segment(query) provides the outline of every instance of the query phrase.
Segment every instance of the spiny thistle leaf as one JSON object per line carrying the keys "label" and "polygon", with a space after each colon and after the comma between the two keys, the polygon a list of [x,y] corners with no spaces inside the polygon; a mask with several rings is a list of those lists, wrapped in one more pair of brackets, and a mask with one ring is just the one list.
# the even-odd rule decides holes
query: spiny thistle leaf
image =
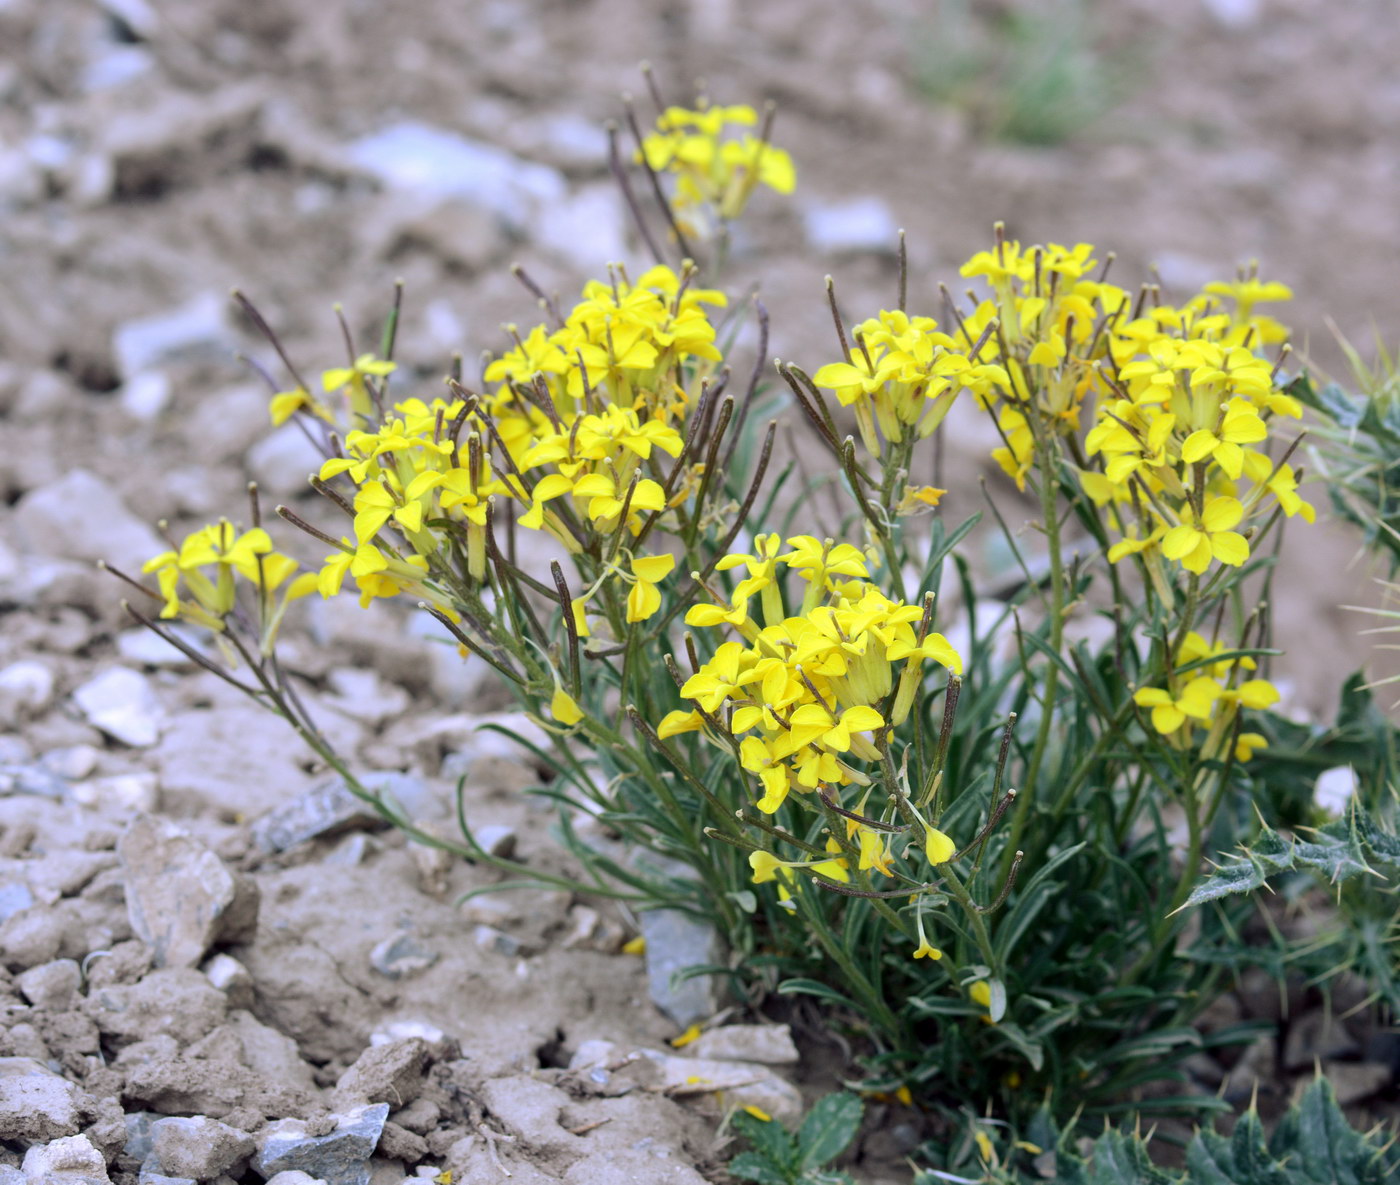
{"label": "spiny thistle leaf", "polygon": [[1266,1139],[1262,1123],[1253,1108],[1240,1118],[1230,1138],[1209,1130],[1198,1131],[1187,1147],[1184,1172],[1163,1170],[1151,1164],[1143,1138],[1111,1129],[1095,1140],[1086,1157],[1078,1156],[1066,1132],[1058,1138],[1056,1185],[1384,1185],[1400,1170],[1400,1156],[1391,1142],[1353,1129],[1347,1121],[1326,1078],[1315,1080],[1279,1123],[1272,1140]]}
{"label": "spiny thistle leaf", "polygon": [[1338,884],[1351,877],[1363,874],[1382,876],[1400,869],[1400,839],[1383,831],[1365,811],[1355,804],[1348,817],[1319,829],[1312,840],[1287,840],[1264,824],[1254,844],[1220,866],[1194,889],[1185,905],[1197,905],[1235,893],[1250,892],[1263,886],[1271,876],[1288,871],[1311,870],[1321,873],[1330,884]]}

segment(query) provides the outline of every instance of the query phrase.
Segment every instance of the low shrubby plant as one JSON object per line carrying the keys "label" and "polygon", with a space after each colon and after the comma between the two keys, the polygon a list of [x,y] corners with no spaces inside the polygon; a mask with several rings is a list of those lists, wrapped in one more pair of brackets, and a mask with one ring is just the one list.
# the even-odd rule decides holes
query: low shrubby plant
{"label": "low shrubby plant", "polygon": [[[1248,270],[1176,303],[1151,283],[1123,287],[1094,246],[1022,245],[1001,230],[960,269],[981,294],[933,293],[902,265],[889,306],[849,319],[831,282],[812,310],[833,320],[831,353],[803,364],[767,359],[768,311],[719,287],[730,226],[758,189],[791,190],[793,163],[771,140],[771,113],[701,104],[661,111],[628,163],[615,134],[613,162],[656,263],[638,272],[613,263],[567,308],[517,269],[545,319],[517,329],[474,379],[454,365],[437,391],[405,383],[393,357],[398,301],[374,353],[347,340],[346,360],[311,381],[246,299],[242,306],[279,354],[289,382],[271,396],[272,422],[296,421],[326,455],[312,481],[330,516],[315,523],[280,505],[279,518],[320,543],[325,560],[309,571],[275,547],[253,495],[250,523],[200,528],[147,564],[134,615],[205,663],[168,625],[180,620],[210,630],[227,662],[217,673],[286,719],[349,786],[414,838],[509,872],[509,884],[560,885],[643,910],[682,909],[715,925],[729,956],[691,973],[724,976],[739,997],[810,996],[854,1052],[845,1077],[854,1089],[919,1104],[934,1116],[931,1163],[990,1171],[1040,1153],[1046,1132],[1101,1132],[1105,1118],[1202,1113],[1226,1104],[1182,1089],[1182,1062],[1208,1045],[1248,1040],[1257,1024],[1203,1034],[1192,1023],[1249,956],[1240,934],[1257,907],[1249,891],[1285,875],[1332,881],[1395,871],[1386,789],[1393,781],[1394,734],[1359,684],[1349,685],[1338,730],[1315,729],[1279,715],[1271,605],[1283,529],[1314,522],[1297,463],[1304,406],[1333,406],[1287,370],[1286,329],[1266,310],[1292,294]],[[520,738],[553,773],[544,786],[576,872],[559,876],[491,854],[477,842],[459,786],[460,840],[420,828],[388,791],[368,790],[317,728],[277,655],[277,633],[292,600],[346,595],[416,602],[468,662],[487,664],[551,739],[547,750]],[[1004,484],[983,512],[955,525],[942,516],[936,444],[959,400],[991,417]],[[1320,768],[1353,763],[1362,784],[1347,817],[1304,842],[1280,833],[1320,823],[1309,790]],[[801,413],[825,465],[783,454],[774,417]],[[975,558],[991,536],[1016,565],[992,596]],[[1037,518],[1013,530],[1006,509],[1023,493]],[[804,1172],[821,1168],[802,1136],[787,1148]],[[746,320],[756,359],[731,366]],[[663,196],[660,222],[641,207],[646,193]]]}

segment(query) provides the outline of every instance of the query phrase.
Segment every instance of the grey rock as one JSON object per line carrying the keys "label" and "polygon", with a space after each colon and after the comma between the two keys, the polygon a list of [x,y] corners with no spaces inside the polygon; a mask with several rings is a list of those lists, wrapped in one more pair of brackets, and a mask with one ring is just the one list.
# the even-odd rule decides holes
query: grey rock
{"label": "grey rock", "polygon": [[[383,821],[371,807],[356,797],[340,778],[333,778],[262,816],[252,825],[253,842],[265,852],[276,853],[288,850],[313,838],[335,835],[350,830],[385,825]],[[375,782],[375,775],[365,779],[368,789]]]}
{"label": "grey rock", "polygon": [[126,818],[156,810],[160,803],[160,785],[157,775],[146,772],[136,772],[89,779],[72,785],[69,795],[70,800],[78,805],[97,810],[105,810]]}
{"label": "grey rock", "polygon": [[547,1155],[577,1156],[585,1147],[582,1138],[565,1130],[560,1123],[560,1113],[570,1102],[569,1096],[556,1086],[528,1077],[516,1076],[490,1079],[481,1087],[481,1098],[487,1109],[512,1137],[534,1151]]}
{"label": "grey rock", "polygon": [[517,939],[493,927],[483,924],[476,927],[473,933],[474,942],[479,949],[490,951],[508,957],[515,957],[521,953],[522,945]]}
{"label": "grey rock", "polygon": [[52,1141],[44,1146],[35,1145],[26,1152],[22,1166],[28,1185],[109,1185],[110,1180],[102,1154],[85,1135],[74,1135]]}
{"label": "grey rock", "polygon": [[335,668],[327,674],[327,682],[332,693],[325,702],[343,714],[367,724],[376,725],[403,713],[409,707],[410,697],[404,689],[383,679],[375,671],[356,668]]}
{"label": "grey rock", "polygon": [[664,909],[644,912],[640,918],[642,934],[645,940],[649,993],[653,1003],[683,1028],[713,1015],[719,1009],[720,985],[716,977],[709,975],[674,981],[677,974],[692,966],[723,962],[723,950],[720,936],[714,927],[683,911]]}
{"label": "grey rock", "polygon": [[[152,667],[193,665],[192,660],[180,649],[145,627],[139,627],[119,633],[116,640],[118,654],[126,661]],[[202,638],[191,630],[174,623],[164,623],[165,627],[198,651],[207,650]]]}
{"label": "grey rock", "polygon": [[490,210],[517,228],[529,213],[548,202],[560,200],[567,191],[563,176],[553,168],[521,160],[503,149],[418,122],[406,121],[353,141],[345,150],[348,161],[389,188],[428,196],[460,198]]}
{"label": "grey rock", "polygon": [[208,1117],[165,1117],[152,1124],[153,1159],[160,1172],[172,1176],[204,1181],[218,1176],[253,1154],[255,1141],[247,1133]]}
{"label": "grey rock", "polygon": [[626,215],[621,196],[615,185],[605,183],[587,187],[576,193],[550,203],[536,216],[531,230],[534,241],[582,270],[596,269],[606,262],[627,259],[629,252],[625,231]]}
{"label": "grey rock", "polygon": [[384,1102],[390,1103],[397,1109],[412,1103],[421,1091],[429,1057],[429,1045],[422,1037],[411,1037],[369,1047],[341,1076],[336,1085],[334,1097],[338,1106]]}
{"label": "grey rock", "polygon": [[327,1185],[327,1183],[300,1170],[284,1170],[267,1179],[267,1185]]}
{"label": "grey rock", "polygon": [[371,965],[376,972],[394,980],[409,978],[426,970],[435,964],[440,957],[440,953],[427,947],[410,932],[403,932],[382,941],[373,948],[370,954]]}
{"label": "grey rock", "polygon": [[325,458],[295,423],[286,423],[268,434],[251,447],[245,456],[244,464],[250,475],[270,494],[278,496],[308,492],[308,478],[319,470]]}
{"label": "grey rock", "polygon": [[64,798],[69,790],[69,784],[67,780],[40,764],[0,764],[0,794],[27,794],[57,800]]}
{"label": "grey rock", "polygon": [[800,1121],[804,1111],[802,1096],[796,1087],[766,1067],[757,1064],[703,1059],[664,1054],[660,1058],[661,1084],[672,1096],[713,1098],[716,1092],[723,1092],[726,1105],[757,1107],[789,1127]]}
{"label": "grey rock", "polygon": [[1391,1082],[1393,1075],[1391,1067],[1385,1064],[1370,1062],[1335,1062],[1327,1065],[1323,1072],[1334,1088],[1339,1103],[1343,1105],[1354,1103],[1370,1097],[1383,1089]]}
{"label": "grey rock", "polygon": [[88,777],[94,772],[101,757],[101,751],[92,745],[84,744],[75,744],[49,750],[42,755],[40,762],[45,769],[60,777],[71,781]]}
{"label": "grey rock", "polygon": [[173,715],[153,755],[158,766],[162,796],[167,799],[187,799],[192,814],[201,809],[235,810],[252,817],[281,804],[308,785],[299,765],[307,758],[304,745],[292,730],[269,718],[263,708],[239,704],[230,707],[185,711]]}
{"label": "grey rock", "polygon": [[[15,507],[13,520],[27,549],[51,556],[90,563],[106,560],[134,576],[146,560],[168,549],[155,530],[130,512],[113,486],[84,469],[74,469],[59,479],[28,492]],[[77,507],[101,507],[102,514],[74,513]]]}
{"label": "grey rock", "polygon": [[138,1175],[137,1185],[196,1185],[195,1179],[187,1177],[174,1177],[154,1171],[143,1166]]}
{"label": "grey rock", "polygon": [[771,1065],[797,1064],[799,1060],[799,1054],[792,1040],[789,1026],[781,1024],[767,1025],[730,1025],[707,1031],[684,1049],[684,1055],[698,1058],[750,1062]]}
{"label": "grey rock", "polygon": [[41,713],[53,700],[56,681],[52,670],[46,664],[30,660],[10,664],[0,671],[0,726],[14,728],[23,721]]}
{"label": "grey rock", "polygon": [[263,1025],[246,1012],[234,1012],[226,1025],[221,1025],[182,1051],[152,1048],[150,1056],[128,1058],[134,1047],[125,1048],[117,1059],[128,1072],[124,1098],[155,1111],[175,1115],[200,1114],[233,1122],[233,1114],[243,1110],[267,1117],[307,1114],[320,1108],[310,1066],[300,1060],[295,1041]]}
{"label": "grey rock", "polygon": [[77,1086],[30,1058],[9,1057],[0,1059],[0,1139],[35,1144],[70,1136],[79,1131],[86,1096]]}
{"label": "grey rock", "polygon": [[83,69],[80,78],[81,85],[84,90],[90,92],[115,88],[132,81],[150,71],[155,65],[155,58],[149,51],[134,45],[108,45],[89,60]]}
{"label": "grey rock", "polygon": [[1342,1023],[1322,1009],[1315,1009],[1300,1016],[1289,1025],[1284,1044],[1283,1062],[1286,1069],[1295,1070],[1311,1066],[1318,1058],[1325,1061],[1358,1053],[1359,1048]]}
{"label": "grey rock", "polygon": [[379,844],[364,834],[358,832],[346,836],[324,857],[325,863],[340,866],[355,866],[364,862],[372,852],[378,849]]}
{"label": "grey rock", "polygon": [[228,302],[226,297],[212,291],[200,294],[184,304],[164,312],[128,321],[117,328],[113,338],[113,351],[121,374],[125,380],[155,369],[159,364],[183,357],[216,355],[233,350],[233,341],[224,324],[224,314]]}
{"label": "grey rock", "polygon": [[22,994],[34,1007],[52,1011],[62,1011],[67,1009],[77,995],[81,984],[81,971],[78,963],[71,959],[60,959],[31,968],[16,977],[16,984]]}
{"label": "grey rock", "polygon": [[0,961],[13,969],[25,969],[54,960],[63,943],[67,926],[64,916],[54,908],[40,904],[13,914],[0,925]]}
{"label": "grey rock", "polygon": [[[401,1165],[416,1165],[430,1153],[427,1141],[420,1135],[400,1126],[389,1120],[385,1125],[378,1149],[378,1155],[399,1163],[395,1165],[401,1175],[403,1170]],[[401,1178],[392,1185],[400,1185]]]}
{"label": "grey rock", "polygon": [[311,1135],[304,1120],[286,1119],[270,1125],[258,1136],[252,1167],[266,1180],[285,1170],[300,1170],[331,1185],[368,1185],[370,1174],[369,1161],[379,1141],[390,1107],[386,1102],[358,1107],[333,1116],[335,1128],[323,1135]]}
{"label": "grey rock", "polygon": [[14,915],[31,907],[36,902],[31,889],[25,882],[18,880],[8,880],[0,884],[0,923],[4,922]]}
{"label": "grey rock", "polygon": [[126,1139],[122,1149],[122,1156],[139,1166],[145,1163],[151,1155],[153,1148],[152,1126],[159,1117],[156,1113],[145,1111],[137,1111],[125,1114]]}
{"label": "grey rock", "polygon": [[187,832],[168,821],[140,815],[119,841],[118,850],[125,873],[128,911],[133,931],[152,948],[155,967],[193,967],[217,941],[249,941],[256,929],[258,894],[255,884],[231,873],[217,856]]}
{"label": "grey rock", "polygon": [[898,226],[888,206],[881,198],[866,196],[829,203],[811,203],[803,215],[807,240],[814,249],[822,253],[865,252],[894,253],[898,246]]}
{"label": "grey rock", "polygon": [[224,1021],[227,1009],[225,997],[199,972],[186,968],[166,968],[152,971],[135,984],[106,986],[92,991],[82,1007],[103,1033],[128,1041],[144,1040],[158,1034],[168,1035],[183,1045],[196,1041]]}
{"label": "grey rock", "polygon": [[425,1135],[436,1129],[442,1113],[439,1105],[426,1097],[419,1097],[402,1109],[392,1113],[392,1121],[401,1127],[420,1135]]}
{"label": "grey rock", "polygon": [[92,725],[114,739],[133,747],[150,747],[159,739],[164,712],[150,682],[144,675],[125,667],[112,667],[85,683],[74,692],[74,700]]}

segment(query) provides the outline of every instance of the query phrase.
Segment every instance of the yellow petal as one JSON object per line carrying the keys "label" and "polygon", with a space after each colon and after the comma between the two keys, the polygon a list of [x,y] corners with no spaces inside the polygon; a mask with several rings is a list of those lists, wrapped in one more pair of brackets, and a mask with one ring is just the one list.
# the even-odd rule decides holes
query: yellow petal
{"label": "yellow petal", "polygon": [[576,701],[560,686],[556,686],[551,702],[550,710],[552,715],[558,722],[567,726],[572,726],[582,719],[583,714]]}
{"label": "yellow petal", "polygon": [[930,864],[937,865],[949,861],[956,850],[956,845],[950,837],[936,828],[929,826],[926,830],[925,851]]}

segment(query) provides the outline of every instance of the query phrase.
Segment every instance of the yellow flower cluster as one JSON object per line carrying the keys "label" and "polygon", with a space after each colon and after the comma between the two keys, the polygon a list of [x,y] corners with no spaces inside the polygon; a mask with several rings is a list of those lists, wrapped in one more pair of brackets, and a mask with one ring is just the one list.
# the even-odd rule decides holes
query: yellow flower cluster
{"label": "yellow flower cluster", "polygon": [[[928,631],[922,608],[889,599],[870,581],[866,555],[852,545],[800,535],[784,542],[776,535],[759,535],[754,540],[755,553],[726,555],[719,568],[745,570],[729,601],[691,607],[685,621],[695,627],[730,626],[743,640],[726,640],[682,686],[681,695],[696,705],[692,710],[671,712],[660,724],[661,737],[697,729],[738,738],[741,763],[764,787],[757,807],[768,815],[777,811],[792,790],[810,791],[821,785],[871,785],[871,778],[855,763],[880,761],[884,733],[908,717],[924,662],[930,660],[959,673],[962,659],[942,635]],[[794,572],[808,585],[799,614],[788,616],[784,607],[779,568]],[[757,596],[757,620],[748,610]],[[882,862],[872,847],[870,862]]]}
{"label": "yellow flower cluster", "polygon": [[710,106],[702,99],[695,110],[671,106],[659,116],[653,132],[644,138],[638,156],[656,173],[669,172],[678,178],[672,206],[689,230],[705,230],[704,217],[712,211],[722,223],[740,216],[759,183],[785,195],[795,189],[795,169],[789,154],[768,141],[764,130],[757,136],[741,130],[736,138],[732,130],[757,127],[760,117],[750,105]]}
{"label": "yellow flower cluster", "polygon": [[[1280,695],[1272,683],[1263,679],[1241,679],[1239,673],[1256,670],[1256,663],[1248,655],[1211,661],[1228,649],[1222,644],[1208,642],[1199,632],[1190,631],[1177,651],[1175,668],[1190,668],[1172,676],[1166,688],[1147,687],[1139,689],[1133,697],[1138,706],[1150,709],[1152,728],[1185,749],[1193,744],[1196,728],[1208,730],[1202,752],[1208,757],[1221,756],[1240,708],[1265,709],[1278,702]],[[1239,733],[1234,742],[1234,759],[1245,762],[1268,743],[1260,733]]]}
{"label": "yellow flower cluster", "polygon": [[1237,527],[1275,509],[1312,523],[1315,510],[1297,494],[1297,477],[1286,459],[1275,463],[1264,449],[1275,419],[1301,417],[1300,403],[1276,388],[1275,367],[1258,352],[1264,345],[1280,341],[1285,332],[1274,320],[1252,313],[1258,301],[1289,299],[1287,287],[1247,279],[1235,284],[1212,284],[1182,307],[1156,306],[1112,326],[1102,372],[1111,390],[1103,396],[1096,424],[1085,437],[1085,456],[1101,458],[1102,471],[1085,470],[1080,477],[1086,493],[1100,506],[1110,506],[1123,539],[1108,552],[1114,563],[1130,554],[1157,554],[1200,576],[1215,562],[1238,567],[1250,557],[1248,539]]}
{"label": "yellow flower cluster", "polygon": [[[237,598],[237,576],[241,576],[256,591],[264,652],[269,652],[288,602],[316,590],[316,576],[312,573],[299,573],[296,561],[275,551],[268,533],[259,527],[241,533],[226,519],[193,532],[176,548],[157,555],[143,565],[143,573],[155,572],[164,604],[159,617],[166,619],[182,618],[221,634],[225,619],[234,611]],[[182,599],[181,591],[188,592],[188,599]]]}
{"label": "yellow flower cluster", "polygon": [[959,393],[966,389],[986,399],[996,384],[1004,387],[1010,380],[1002,366],[971,358],[965,344],[940,330],[934,318],[884,310],[855,327],[848,361],[824,365],[812,377],[817,386],[834,391],[840,405],[853,408],[864,446],[874,457],[882,454],[882,440],[895,444],[928,436],[941,424]]}
{"label": "yellow flower cluster", "polygon": [[[722,359],[705,306],[724,306],[723,294],[690,285],[691,274],[656,266],[633,283],[618,268],[609,283],[591,282],[558,329],[537,326],[523,337],[509,326],[517,344],[485,370],[494,391],[476,400],[406,399],[376,425],[347,432],[342,455],[326,461],[318,474],[324,482],[343,475],[353,483],[354,539],[346,538],[321,571],[320,590],[325,597],[337,593],[347,574],[356,580],[363,602],[408,591],[450,612],[450,599],[443,590],[461,581],[472,587],[486,581],[491,508],[497,502],[514,505],[518,528],[547,532],[573,555],[624,530],[635,538],[646,520],[686,501],[700,479],[698,466],[679,474],[662,470],[658,456],[681,457],[687,416],[695,407],[701,383]],[[631,557],[629,567],[612,569],[629,586],[628,618],[642,621],[660,606],[655,584],[670,571],[670,556]],[[353,398],[365,375],[383,374],[383,364],[368,356],[326,380],[348,386]],[[582,598],[574,603],[581,634],[587,632]]]}
{"label": "yellow flower cluster", "polygon": [[[1296,494],[1297,478],[1286,460],[1275,463],[1263,449],[1275,417],[1299,418],[1302,407],[1275,385],[1276,368],[1261,351],[1284,340],[1286,329],[1255,311],[1258,304],[1291,298],[1286,286],[1247,277],[1233,283],[1213,283],[1180,307],[1158,303],[1148,288],[1137,298],[1105,280],[1090,244],[1030,246],[1000,237],[995,247],[972,256],[960,274],[984,280],[993,294],[959,323],[960,348],[973,349],[988,383],[976,392],[994,412],[1003,443],[992,455],[1022,489],[1039,452],[1057,437],[1070,438],[1085,493],[1099,506],[1110,507],[1121,541],[1110,550],[1111,561],[1151,551],[1199,576],[1214,562],[1238,566],[1250,556],[1247,536],[1236,528],[1273,508],[1313,521],[1313,508]],[[1089,395],[1095,395],[1094,421],[1080,444],[1081,412]]]}

